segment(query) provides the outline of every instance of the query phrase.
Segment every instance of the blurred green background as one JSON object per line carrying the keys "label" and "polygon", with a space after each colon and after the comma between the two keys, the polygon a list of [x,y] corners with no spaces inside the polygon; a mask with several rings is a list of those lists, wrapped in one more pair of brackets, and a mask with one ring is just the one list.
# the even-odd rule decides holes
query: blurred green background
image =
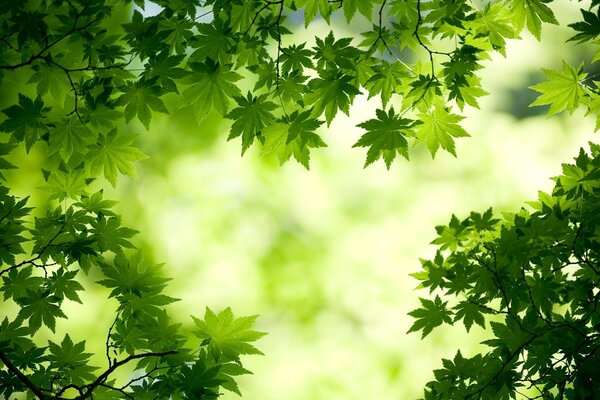
{"label": "blurred green background", "polygon": [[[135,241],[150,262],[165,263],[165,272],[173,279],[167,293],[182,300],[172,307],[173,316],[191,327],[190,314],[203,314],[205,305],[217,311],[230,305],[236,315],[260,314],[257,329],[270,333],[257,344],[266,356],[244,358],[244,365],[255,374],[239,380],[244,398],[252,400],[347,399],[408,399],[418,397],[442,357],[452,357],[459,347],[465,355],[474,353],[485,332],[476,326],[468,336],[461,325],[440,329],[422,341],[418,334],[405,335],[413,321],[406,315],[426,293],[415,290],[417,281],[408,275],[419,270],[419,259],[434,255],[435,225],[447,223],[452,213],[463,217],[473,210],[514,211],[537,196],[537,190],[550,190],[562,162],[568,162],[588,140],[594,140],[594,121],[582,112],[546,119],[543,108],[528,108],[536,93],[526,87],[544,80],[540,68],[560,68],[562,58],[576,64],[588,57],[585,48],[564,43],[573,34],[564,26],[578,17],[578,7],[566,0],[556,2],[556,14],[563,27],[545,27],[542,43],[528,36],[509,44],[506,60],[499,56],[484,63],[483,87],[492,93],[481,102],[481,110],[466,109],[463,125],[473,136],[457,141],[458,159],[441,151],[433,161],[425,148],[417,148],[411,160],[396,162],[388,172],[381,162],[363,170],[365,150],[350,148],[362,133],[356,124],[372,117],[380,99],[357,98],[349,116],[339,115],[329,128],[320,128],[329,148],[313,151],[310,172],[293,162],[280,167],[276,160],[254,148],[241,158],[239,142],[226,143],[229,123],[214,114],[198,123],[187,109],[175,110],[169,116],[155,115],[149,133],[140,124],[130,128],[140,133],[139,146],[151,158],[138,164],[139,180],[120,177],[116,191],[105,185],[106,196],[120,201],[118,208],[126,225],[142,231]],[[102,347],[106,330],[112,321],[115,304],[105,301],[107,293],[96,286],[90,276],[83,306],[68,302],[65,311],[72,319],[58,321],[58,330]],[[15,193],[25,195],[40,184],[39,169],[43,157],[19,155],[21,169]],[[300,25],[294,41],[312,40],[313,35],[326,34],[331,28],[319,22],[306,33]],[[360,26],[339,36],[358,36]],[[228,393],[222,399],[233,399],[238,396]],[[105,365],[100,353],[96,365]]]}

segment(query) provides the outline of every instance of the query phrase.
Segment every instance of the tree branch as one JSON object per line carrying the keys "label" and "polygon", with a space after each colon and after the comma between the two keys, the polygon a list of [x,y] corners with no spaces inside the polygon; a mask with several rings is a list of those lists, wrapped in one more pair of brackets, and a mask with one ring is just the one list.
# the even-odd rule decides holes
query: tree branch
{"label": "tree branch", "polygon": [[109,368],[105,371],[92,383],[87,386],[87,390],[81,395],[76,397],[74,400],[82,400],[91,397],[94,390],[99,386],[105,383],[107,379],[115,370],[131,361],[148,357],[163,357],[169,355],[173,355],[179,352],[175,350],[169,350],[171,351],[159,352],[151,352],[131,355],[122,360],[114,362]]}
{"label": "tree branch", "polygon": [[20,370],[16,367],[3,351],[0,351],[0,360],[2,361],[9,371],[13,373],[23,384],[41,400],[58,400],[61,398],[54,396],[45,394],[42,390],[38,387]]}

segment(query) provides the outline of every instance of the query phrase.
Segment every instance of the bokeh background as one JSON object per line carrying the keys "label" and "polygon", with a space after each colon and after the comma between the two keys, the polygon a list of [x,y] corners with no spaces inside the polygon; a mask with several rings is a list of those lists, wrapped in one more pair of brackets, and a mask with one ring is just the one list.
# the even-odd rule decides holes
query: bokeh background
{"label": "bokeh background", "polygon": [[[171,307],[172,315],[191,330],[190,314],[203,315],[205,305],[216,311],[231,305],[236,315],[260,314],[256,328],[270,333],[257,344],[266,355],[247,357],[242,361],[255,374],[239,379],[245,400],[300,400],[409,399],[418,397],[443,358],[452,357],[459,347],[466,356],[474,353],[486,332],[477,326],[468,335],[462,326],[440,328],[422,341],[418,334],[405,334],[413,322],[406,314],[418,305],[418,297],[427,295],[408,274],[419,271],[419,259],[432,257],[436,225],[447,223],[452,213],[464,218],[470,211],[514,211],[553,186],[550,178],[560,173],[561,163],[570,161],[589,140],[596,140],[593,119],[582,112],[545,119],[544,108],[527,108],[536,96],[528,87],[545,79],[539,68],[559,69],[563,59],[576,64],[590,57],[586,48],[565,42],[572,34],[566,24],[578,19],[578,4],[558,0],[554,9],[563,28],[545,26],[541,43],[524,33],[522,40],[509,42],[506,59],[498,55],[484,64],[483,87],[491,93],[480,102],[480,110],[466,109],[463,125],[473,137],[457,140],[458,159],[441,151],[433,161],[424,146],[415,148],[411,161],[396,161],[389,172],[381,161],[363,170],[365,151],[351,147],[363,132],[355,125],[371,117],[381,101],[358,96],[349,116],[339,115],[330,126],[319,130],[329,147],[312,152],[310,172],[294,161],[279,167],[277,160],[255,148],[240,157],[240,142],[225,142],[230,123],[213,114],[198,122],[188,110],[171,106],[171,116],[154,115],[150,132],[135,124],[127,128],[140,133],[138,144],[151,158],[138,164],[139,180],[120,177],[116,190],[104,184],[107,197],[116,199],[125,224],[140,231],[135,241],[149,262],[165,263],[165,273],[173,279],[167,293],[182,300]],[[90,276],[83,306],[68,302],[65,311],[72,319],[58,321],[58,330],[102,348],[105,333],[113,318],[114,307]],[[17,180],[15,193],[41,199],[39,170],[44,156],[35,150],[30,155],[18,154],[21,180]],[[331,28],[319,21],[306,32],[299,20],[296,36],[289,40],[311,42],[314,35],[326,34]],[[343,25],[333,29],[341,35],[357,37],[364,27]],[[99,354],[96,365],[103,365],[103,356]],[[229,392],[222,399],[238,398]]]}

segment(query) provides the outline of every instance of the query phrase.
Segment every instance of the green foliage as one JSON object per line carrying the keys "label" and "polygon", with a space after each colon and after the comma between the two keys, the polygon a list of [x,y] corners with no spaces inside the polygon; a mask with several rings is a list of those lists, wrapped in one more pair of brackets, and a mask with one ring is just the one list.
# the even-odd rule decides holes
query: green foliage
{"label": "green foliage", "polygon": [[[15,317],[5,316],[0,326],[0,359],[5,367],[0,384],[0,392],[7,398],[23,391],[41,398],[68,398],[64,394],[70,387],[78,392],[78,398],[136,396],[192,398],[201,392],[208,397],[218,395],[220,387],[239,393],[232,376],[250,372],[241,367],[240,354],[261,354],[251,343],[265,334],[251,330],[256,317],[233,318],[230,308],[218,315],[226,317],[227,326],[215,330],[212,311],[207,308],[205,320],[194,319],[196,324],[209,327],[208,333],[215,335],[214,342],[202,341],[189,348],[180,324],[173,322],[164,307],[177,300],[163,293],[168,283],[159,266],[148,265],[137,252],[128,255],[127,249],[135,247],[129,240],[137,232],[121,225],[120,218],[109,209],[116,203],[103,199],[101,191],[89,196],[80,196],[81,201],[71,205],[65,210],[58,207],[35,219],[35,227],[29,228],[26,223],[33,209],[25,207],[27,199],[18,200],[2,187],[0,198],[2,206],[2,285],[0,289],[7,307],[11,301],[19,309]],[[106,323],[105,368],[89,365],[91,353],[86,353],[85,341],[74,342],[68,333],[59,343],[48,339],[47,345],[40,347],[37,334],[44,326],[54,333],[59,319],[68,318],[62,307],[67,300],[82,303],[79,293],[85,289],[78,279],[80,272],[104,276],[97,283],[111,290],[107,297],[116,299],[114,321]],[[116,385],[110,376],[125,364],[131,364],[142,378]],[[211,371],[215,378],[187,384],[189,371],[199,369]],[[221,358],[220,351],[228,356]]]}
{"label": "green foliage", "polygon": [[[527,398],[570,399],[591,399],[600,397],[600,384],[591,376],[597,376],[600,364],[598,325],[600,321],[598,287],[600,279],[600,250],[598,218],[600,207],[600,146],[591,143],[591,154],[581,151],[574,164],[563,164],[563,175],[555,178],[556,186],[550,194],[540,192],[538,201],[532,203],[515,214],[505,214],[504,220],[492,219],[491,209],[483,214],[473,213],[462,221],[453,216],[448,226],[437,227],[439,236],[434,242],[441,247],[435,259],[422,261],[424,271],[415,275],[431,293],[436,292],[435,300],[421,299],[423,307],[409,313],[417,319],[409,331],[422,331],[423,337],[443,323],[462,322],[468,331],[475,323],[487,329],[488,338],[482,342],[491,349],[468,360],[458,352],[454,360],[443,360],[443,368],[435,371],[435,380],[428,383],[425,392],[425,399],[504,399],[513,398],[518,394]],[[449,299],[443,303],[440,296]]]}
{"label": "green foliage", "polygon": [[[91,6],[83,2],[48,2],[38,9],[26,2],[11,8],[3,29],[4,39],[0,45],[0,67],[6,80],[18,70],[30,70],[28,83],[36,87],[36,97],[20,93],[18,103],[3,110],[7,117],[0,127],[18,141],[25,139],[28,149],[51,130],[50,145],[58,150],[65,163],[75,164],[92,152],[102,133],[137,119],[148,129],[154,112],[167,113],[178,107],[192,107],[200,121],[213,111],[233,121],[229,138],[241,137],[243,154],[252,144],[266,145],[261,131],[296,112],[300,115],[309,110],[312,118],[330,124],[340,111],[348,115],[355,98],[361,94],[380,97],[383,110],[387,113],[396,104],[402,103],[400,115],[418,121],[446,110],[453,124],[424,125],[416,135],[406,137],[407,142],[380,140],[390,146],[389,153],[409,154],[409,146],[424,142],[433,156],[440,147],[455,155],[455,138],[466,136],[457,123],[461,119],[450,111],[453,105],[478,107],[477,99],[486,94],[476,73],[492,51],[504,52],[506,40],[517,37],[525,27],[539,39],[543,23],[558,23],[547,0],[506,0],[486,4],[480,9],[470,2],[402,0],[336,1],[309,0],[295,1],[191,1],[187,2],[158,2],[157,14],[149,16],[142,13],[145,1],[134,2],[139,8],[118,27],[107,28],[110,18],[131,7],[129,0],[110,5],[103,0]],[[325,38],[315,37],[314,44],[296,41],[290,34],[295,29],[287,13],[302,11],[306,27],[320,16],[329,22],[338,15],[349,25],[365,19],[372,23],[372,29],[362,33],[363,41],[341,36],[332,30]],[[593,40],[597,36],[594,11],[582,10],[583,22],[572,25],[579,33],[573,38],[579,42]],[[294,157],[308,168],[310,146],[302,146],[303,157]],[[55,119],[63,107],[70,118],[61,122]],[[115,170],[105,169],[105,175],[114,184],[116,176]],[[254,88],[242,101],[240,87]],[[95,168],[87,173],[94,178],[100,171]],[[180,94],[177,101],[168,100],[171,94]],[[133,169],[124,167],[123,173],[132,175]],[[372,152],[365,165],[372,164]],[[282,163],[290,157],[279,157]]]}
{"label": "green foliage", "polygon": [[[242,154],[255,145],[284,163],[292,157],[308,169],[312,149],[325,147],[325,130],[340,114],[349,114],[360,95],[381,98],[375,117],[360,123],[355,131],[366,130],[353,146],[367,148],[365,167],[382,158],[389,170],[398,153],[408,160],[412,147],[424,143],[433,158],[440,148],[456,156],[455,139],[469,135],[460,125],[464,106],[478,107],[478,98],[486,94],[476,73],[493,52],[504,54],[507,39],[517,38],[525,28],[540,40],[543,23],[558,24],[549,0],[508,0],[476,2],[439,0],[273,0],[92,1],[82,0],[26,0],[0,4],[0,83],[19,90],[3,92],[0,151],[0,170],[16,169],[17,151],[33,152],[42,159],[43,207],[11,193],[16,174],[0,175],[0,268],[3,319],[0,323],[0,395],[7,398],[21,394],[42,399],[91,398],[218,398],[222,388],[240,394],[234,377],[249,373],[242,365],[241,356],[262,353],[252,344],[264,334],[253,329],[256,316],[235,318],[229,307],[217,314],[207,308],[203,319],[193,316],[193,339],[168,315],[168,305],[177,300],[166,293],[168,280],[159,266],[148,264],[135,249],[134,229],[123,226],[112,201],[103,197],[104,178],[115,187],[119,174],[136,177],[135,163],[147,157],[135,144],[137,128],[149,129],[155,113],[167,114],[181,108],[193,111],[199,121],[215,113],[232,121],[228,139],[241,138]],[[491,210],[438,228],[440,251],[432,261],[423,261],[422,285],[440,293],[410,314],[417,320],[410,330],[426,336],[439,325],[463,321],[465,327],[490,326],[494,337],[485,342],[493,351],[467,359],[459,351],[454,359],[446,361],[426,390],[426,398],[509,398],[525,384],[545,398],[593,398],[597,392],[598,357],[597,270],[598,148],[593,145],[591,157],[582,152],[574,165],[566,166],[552,195],[541,195],[532,212],[522,211],[501,222],[492,218]],[[532,87],[542,94],[533,105],[550,105],[549,115],[583,106],[600,120],[600,86],[587,75],[585,63],[575,68],[565,63],[561,71],[544,70],[549,81]],[[106,339],[104,348],[88,350],[84,341],[61,332],[61,321],[68,318],[64,302],[83,303],[90,278],[105,289],[115,317],[104,324]],[[593,0],[580,21],[571,25],[577,43],[598,40],[598,1]],[[301,14],[306,28],[320,18],[332,26],[328,35],[304,42],[290,35],[296,28],[294,17]],[[371,27],[357,40],[334,30],[354,26],[359,21]],[[123,381],[118,375],[122,366],[134,370],[134,379]],[[104,365],[90,361],[101,353]],[[462,296],[453,303],[442,296]]]}

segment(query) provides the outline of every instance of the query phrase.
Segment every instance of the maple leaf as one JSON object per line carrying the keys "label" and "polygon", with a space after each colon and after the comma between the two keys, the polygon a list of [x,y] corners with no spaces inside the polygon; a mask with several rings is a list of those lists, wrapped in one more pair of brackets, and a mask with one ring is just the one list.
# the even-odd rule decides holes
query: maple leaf
{"label": "maple leaf", "polygon": [[444,107],[437,106],[431,113],[422,113],[418,116],[423,123],[417,127],[416,133],[417,141],[426,143],[433,157],[435,157],[437,151],[440,146],[456,157],[454,137],[465,137],[470,135],[457,123],[464,118],[458,115],[449,113]]}
{"label": "maple leaf", "polygon": [[195,399],[214,399],[218,398],[218,392],[214,389],[226,381],[219,376],[220,365],[211,365],[206,351],[202,348],[198,355],[198,359],[191,365],[185,365],[181,370],[181,384],[183,391],[186,395],[186,398]]}
{"label": "maple leaf", "polygon": [[191,62],[202,62],[209,59],[222,63],[227,63],[231,56],[229,53],[235,42],[231,30],[224,21],[218,19],[211,23],[206,23],[196,24],[199,35],[196,36],[194,40],[190,42],[190,46],[197,49],[190,55]]}
{"label": "maple leaf", "polygon": [[49,147],[51,153],[58,153],[65,162],[68,162],[74,152],[85,152],[88,146],[96,142],[98,134],[82,124],[79,118],[73,117],[63,119],[50,128],[49,133]]}
{"label": "maple leaf", "polygon": [[37,83],[37,88],[36,86],[38,96],[43,96],[49,92],[54,99],[60,102],[64,99],[66,93],[69,89],[69,82],[67,76],[64,71],[61,70],[57,67],[51,64],[40,64],[33,67],[36,72],[31,76],[27,83]]}
{"label": "maple leaf", "polygon": [[86,190],[88,186],[86,182],[83,169],[77,169],[73,171],[58,170],[51,173],[48,178],[47,183],[44,187],[49,194],[49,200],[56,199],[59,201],[69,198],[74,200],[78,200],[80,196],[87,194]]}
{"label": "maple leaf", "polygon": [[[0,143],[0,170],[16,169],[15,165],[9,162],[4,158],[2,157],[9,155],[16,146],[17,145],[6,143]],[[4,174],[0,173],[0,178],[1,180],[5,180]]]}
{"label": "maple leaf", "polygon": [[336,41],[332,31],[324,39],[316,38],[316,46],[313,47],[314,53],[314,57],[317,61],[317,70],[323,70],[330,69],[335,71],[342,69],[354,70],[357,61],[363,53],[360,50],[350,45],[353,39],[349,38],[342,38]]}
{"label": "maple leaf", "polygon": [[417,125],[417,121],[403,118],[395,114],[394,108],[390,108],[388,114],[382,109],[376,110],[377,119],[371,119],[358,125],[367,131],[352,147],[369,147],[364,167],[369,165],[378,159],[382,157],[388,170],[397,153],[408,159],[408,143],[405,136],[414,136],[414,132],[412,128]]}
{"label": "maple leaf", "polygon": [[256,13],[257,2],[253,0],[249,1],[240,2],[243,4],[234,4],[232,5],[230,25],[233,28],[241,32],[247,32],[251,27],[252,22]]}
{"label": "maple leaf", "polygon": [[8,107],[2,111],[8,118],[0,124],[0,130],[7,132],[12,133],[16,141],[25,141],[27,151],[29,151],[33,145],[41,136],[47,132],[47,128],[44,122],[45,116],[44,114],[50,111],[50,107],[44,107],[43,99],[39,96],[34,100],[20,93],[18,95],[19,100],[19,104]]}
{"label": "maple leaf", "polygon": [[249,71],[255,74],[257,78],[254,88],[255,91],[261,88],[265,87],[269,89],[273,88],[277,79],[276,67],[275,62],[271,59],[267,58],[257,65],[252,65],[247,67]]}
{"label": "maple leaf", "polygon": [[460,302],[454,307],[456,311],[454,322],[462,319],[464,324],[468,333],[474,322],[483,328],[485,328],[485,320],[480,307],[476,302],[472,302],[465,300]]}
{"label": "maple leaf", "polygon": [[156,84],[161,87],[167,92],[172,92],[179,93],[175,80],[180,79],[188,74],[188,72],[179,66],[184,58],[184,55],[179,55],[169,56],[167,52],[161,52],[155,57],[151,58],[145,66],[148,78],[156,78]]}
{"label": "maple leaf", "polygon": [[49,278],[49,283],[48,287],[52,291],[54,295],[62,299],[67,298],[81,304],[81,300],[77,292],[84,290],[83,286],[79,282],[74,279],[77,274],[78,270],[70,271],[66,271],[63,269],[59,269],[52,274]]}
{"label": "maple leaf", "polygon": [[289,132],[289,125],[281,122],[277,122],[264,128],[262,132],[264,138],[263,149],[263,155],[272,153],[276,155],[279,160],[280,164],[284,164],[291,157],[291,152],[287,146],[287,139]]}
{"label": "maple leaf", "polygon": [[217,315],[210,308],[206,307],[204,321],[192,316],[197,329],[193,331],[194,335],[203,340],[203,344],[207,345],[210,352],[216,360],[224,359],[224,361],[235,361],[239,360],[239,356],[245,354],[262,354],[255,346],[250,343],[262,338],[266,333],[252,330],[255,321],[258,316],[248,316],[235,318],[230,308],[226,308]]}
{"label": "maple leaf", "polygon": [[515,34],[511,18],[510,11],[501,3],[495,3],[493,4],[487,4],[480,14],[481,18],[473,21],[473,27],[477,33],[487,36],[491,44],[503,54],[506,42],[505,38],[514,38]]}
{"label": "maple leaf", "polygon": [[293,44],[287,47],[281,49],[280,64],[281,72],[285,74],[295,71],[302,72],[304,68],[313,68],[313,62],[311,58],[312,54],[313,54],[311,50],[305,48],[306,42],[298,45]]}
{"label": "maple leaf", "polygon": [[100,135],[98,144],[91,146],[91,150],[88,154],[88,161],[86,165],[93,176],[97,176],[104,172],[104,175],[115,188],[118,172],[129,176],[138,177],[133,163],[147,158],[147,156],[138,149],[130,145],[136,137],[119,132],[115,129],[108,133]]}
{"label": "maple leaf", "polygon": [[111,200],[103,199],[103,195],[102,190],[89,196],[82,197],[79,202],[75,203],[75,206],[79,207],[85,210],[89,213],[94,213],[98,216],[102,215],[107,216],[117,216],[114,212],[109,209],[113,207],[119,202]]}
{"label": "maple leaf", "polygon": [[567,40],[570,41],[578,41],[578,43],[581,43],[593,40],[600,34],[600,7],[595,15],[592,11],[581,9],[580,10],[584,19],[584,21],[582,21],[570,24],[568,26],[579,32],[579,33]]}
{"label": "maple leaf", "polygon": [[5,343],[9,343],[13,346],[18,346],[22,348],[29,348],[33,346],[33,342],[25,336],[29,336],[30,332],[28,328],[22,325],[22,321],[16,320],[10,322],[6,316],[0,324],[0,349]]}
{"label": "maple leaf", "polygon": [[85,353],[85,340],[75,344],[67,333],[60,344],[48,340],[48,349],[50,353],[47,357],[47,360],[53,363],[60,373],[60,379],[65,379],[70,383],[81,385],[86,381],[90,381],[96,378],[92,372],[98,368],[89,365],[89,360],[92,355],[91,353]]}
{"label": "maple leaf", "polygon": [[373,97],[375,94],[380,93],[383,107],[385,107],[391,98],[392,94],[396,93],[397,89],[401,84],[402,80],[410,76],[402,65],[395,63],[391,64],[384,60],[379,65],[373,66],[374,73],[365,84],[365,86],[369,91],[369,98]]}
{"label": "maple leaf", "polygon": [[[158,293],[166,286],[169,279],[163,275],[161,264],[153,264],[147,265],[143,260],[139,251],[130,257],[125,256],[122,252],[118,252],[112,264],[101,262],[100,266],[105,277],[96,283],[113,290],[110,292],[109,297],[116,297],[125,294],[132,293],[139,297],[146,292],[151,293]],[[126,245],[122,247],[132,247]]]}
{"label": "maple leaf", "polygon": [[306,105],[312,105],[312,115],[315,116],[321,115],[324,111],[327,124],[329,125],[339,109],[348,115],[350,105],[354,96],[361,93],[351,82],[352,78],[337,71],[329,71],[320,77],[312,79],[308,84],[311,90],[305,97]]}
{"label": "maple leaf", "polygon": [[301,112],[295,111],[295,112],[278,120],[279,121],[263,129],[264,142],[263,149],[263,154],[275,153],[281,164],[285,163],[292,156],[307,169],[309,169],[310,157],[310,148],[326,147],[325,143],[315,131],[323,122],[313,118],[312,119],[310,111]]}
{"label": "maple leaf", "polygon": [[448,226],[436,226],[436,232],[438,233],[439,237],[432,241],[432,244],[438,244],[442,250],[449,249],[452,251],[456,251],[457,249],[468,236],[469,231],[468,220],[461,221],[453,214],[451,220]]}
{"label": "maple leaf", "polygon": [[49,296],[49,292],[40,290],[35,291],[31,290],[27,290],[27,296],[19,299],[19,304],[21,307],[17,318],[29,319],[29,332],[34,333],[41,327],[42,323],[48,327],[54,333],[56,324],[56,318],[67,318],[60,306],[60,298],[53,296]]}
{"label": "maple leaf", "polygon": [[448,274],[448,265],[446,265],[440,251],[438,250],[433,261],[420,259],[423,271],[421,271],[410,275],[421,281],[420,287],[428,287],[431,294],[436,288],[445,288]]}
{"label": "maple leaf", "polygon": [[255,66],[261,63],[269,57],[268,53],[265,49],[265,41],[257,37],[244,36],[236,43],[236,59],[235,68],[239,68],[246,65],[251,66]]}
{"label": "maple leaf", "polygon": [[2,277],[3,283],[0,289],[3,293],[3,299],[6,300],[10,298],[17,299],[27,296],[27,290],[32,288],[41,286],[44,282],[42,277],[32,276],[33,268],[29,266],[24,268],[10,270],[7,275]]}
{"label": "maple leaf", "polygon": [[332,9],[331,5],[328,0],[296,0],[296,5],[299,9],[304,7],[304,11],[305,27],[307,27],[310,23],[316,16],[319,12],[326,21],[328,21],[331,15]]}
{"label": "maple leaf", "polygon": [[563,61],[563,66],[561,71],[557,71],[542,69],[549,81],[532,86],[531,88],[542,94],[529,106],[550,105],[548,116],[553,115],[565,109],[572,114],[578,106],[586,92],[585,88],[582,82],[587,75],[583,70],[583,62],[579,67],[575,68]]}
{"label": "maple leaf", "polygon": [[434,301],[422,298],[419,299],[423,307],[412,311],[407,314],[417,319],[410,328],[407,333],[422,330],[422,338],[426,337],[435,327],[440,326],[443,322],[450,324],[454,323],[451,316],[452,312],[446,306],[448,302],[443,302],[439,296],[436,296]]}
{"label": "maple leaf", "polygon": [[122,94],[117,100],[117,104],[125,106],[124,115],[127,122],[134,118],[136,115],[148,131],[152,115],[152,110],[168,114],[168,110],[160,97],[162,89],[157,83],[158,77],[147,79],[141,79],[136,82],[128,82],[125,87],[121,88]]}
{"label": "maple leaf", "polygon": [[[589,100],[588,98],[586,106],[588,107],[588,113],[586,114],[592,113],[596,114],[596,118],[595,131],[600,130],[600,91],[595,93],[590,93]],[[596,91],[600,90],[600,82],[594,82],[596,86]]]}
{"label": "maple leaf", "polygon": [[302,104],[305,92],[306,92],[306,86],[304,82],[309,78],[305,75],[301,75],[298,71],[294,71],[289,74],[284,74],[280,79],[278,83],[279,91],[282,101],[287,102],[293,102],[298,104]]}
{"label": "maple leaf", "polygon": [[98,216],[97,218],[91,221],[91,231],[97,243],[98,247],[101,251],[105,251],[109,250],[117,254],[121,253],[121,248],[136,248],[128,239],[132,237],[138,232],[135,230],[121,226],[121,221],[119,216],[105,218],[104,216]]}
{"label": "maple leaf", "polygon": [[159,27],[170,33],[165,39],[165,43],[169,44],[170,53],[174,51],[178,54],[182,54],[186,52],[187,44],[193,37],[192,29],[194,28],[194,24],[191,20],[177,18],[179,19],[173,19],[161,20],[159,23]]}
{"label": "maple leaf", "polygon": [[542,22],[558,25],[558,23],[551,9],[546,5],[544,0],[512,0],[511,12],[513,12],[514,22],[517,32],[521,31],[526,24],[529,31],[540,41],[541,36],[541,26]]}
{"label": "maple leaf", "polygon": [[375,3],[380,3],[380,0],[345,0],[342,4],[343,12],[347,22],[351,21],[357,10],[365,17],[370,20],[372,16],[373,11],[373,7]]}
{"label": "maple leaf", "polygon": [[242,155],[246,151],[253,142],[255,137],[259,136],[262,129],[273,121],[274,117],[271,112],[278,107],[272,102],[267,100],[268,96],[265,94],[254,97],[249,91],[246,97],[234,97],[239,106],[233,109],[226,117],[234,120],[228,140],[241,136],[242,138]]}
{"label": "maple leaf", "polygon": [[212,109],[218,112],[222,115],[225,115],[229,106],[230,99],[241,96],[241,91],[235,83],[242,78],[238,73],[231,71],[229,66],[220,64],[215,62],[211,59],[207,59],[204,63],[191,62],[190,67],[193,72],[184,79],[191,84],[183,93],[183,98],[185,98],[189,104],[194,104],[197,111],[202,120]]}

